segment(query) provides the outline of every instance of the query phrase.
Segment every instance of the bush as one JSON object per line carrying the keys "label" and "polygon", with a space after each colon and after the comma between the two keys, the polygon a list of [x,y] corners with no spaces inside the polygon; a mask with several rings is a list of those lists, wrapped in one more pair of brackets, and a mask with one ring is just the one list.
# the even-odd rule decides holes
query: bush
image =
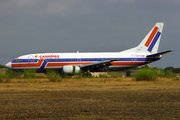
{"label": "bush", "polygon": [[0,83],[3,82],[3,78],[5,78],[5,74],[4,74],[0,72]]}
{"label": "bush", "polygon": [[4,79],[0,78],[0,83],[4,81],[2,80]]}
{"label": "bush", "polygon": [[0,78],[3,78],[4,76],[0,71]]}
{"label": "bush", "polygon": [[174,77],[174,76],[172,72],[172,70],[166,70],[165,72],[165,76],[168,77]]}
{"label": "bush", "polygon": [[176,81],[179,81],[179,78],[177,77],[172,80]]}
{"label": "bush", "polygon": [[0,68],[6,68],[6,67],[0,64]]}
{"label": "bush", "polygon": [[24,70],[24,76],[22,77],[27,78],[36,78],[36,70],[34,69],[26,69],[28,70]]}
{"label": "bush", "polygon": [[7,80],[5,82],[9,82],[10,80],[10,78],[20,78],[21,76],[21,74],[15,71],[9,69],[4,73],[6,74],[4,74],[0,72],[0,82],[3,82],[3,81],[2,77],[3,78]]}
{"label": "bush", "polygon": [[48,71],[47,76],[48,74],[48,78],[50,82],[61,82],[62,81],[62,77],[56,72],[54,71]]}
{"label": "bush", "polygon": [[154,69],[157,73],[157,76],[160,77],[164,77],[165,75],[164,69],[160,68],[153,68],[153,71]]}
{"label": "bush", "polygon": [[140,70],[139,70],[135,76],[136,81],[141,81],[145,80],[146,81],[150,81],[155,80],[158,76],[158,71],[155,69],[148,68],[144,68]]}
{"label": "bush", "polygon": [[131,71],[129,70],[127,71],[126,72],[126,76],[129,77],[130,77],[131,73]]}
{"label": "bush", "polygon": [[21,74],[15,71],[8,69],[6,72],[5,77],[8,78],[20,78],[21,76]]}

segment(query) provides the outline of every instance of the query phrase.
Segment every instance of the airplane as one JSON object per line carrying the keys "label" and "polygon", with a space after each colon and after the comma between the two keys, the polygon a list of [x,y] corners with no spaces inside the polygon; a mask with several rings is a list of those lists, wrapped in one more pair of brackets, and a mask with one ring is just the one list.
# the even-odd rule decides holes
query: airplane
{"label": "airplane", "polygon": [[81,53],[78,51],[75,53],[43,53],[29,54],[17,57],[12,61],[7,63],[5,66],[10,69],[17,71],[22,71],[26,69],[35,69],[37,73],[38,72],[45,72],[49,70],[55,70],[63,74],[75,74],[87,71],[91,72],[114,71],[128,69],[139,66],[147,64],[161,59],[162,55],[173,51],[174,50],[169,50],[161,52],[158,52],[158,49],[161,37],[164,24],[165,23],[156,23],[152,29],[150,31],[140,43],[139,45],[133,48],[125,50],[121,52],[85,52]]}

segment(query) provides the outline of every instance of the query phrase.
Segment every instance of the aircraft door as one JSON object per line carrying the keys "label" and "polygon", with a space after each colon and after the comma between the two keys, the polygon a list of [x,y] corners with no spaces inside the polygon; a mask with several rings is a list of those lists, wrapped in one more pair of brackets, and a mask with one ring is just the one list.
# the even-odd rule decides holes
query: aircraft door
{"label": "aircraft door", "polygon": [[137,60],[136,55],[134,54],[131,55],[132,64],[135,65]]}
{"label": "aircraft door", "polygon": [[28,64],[32,66],[34,65],[34,57],[32,56],[28,56]]}

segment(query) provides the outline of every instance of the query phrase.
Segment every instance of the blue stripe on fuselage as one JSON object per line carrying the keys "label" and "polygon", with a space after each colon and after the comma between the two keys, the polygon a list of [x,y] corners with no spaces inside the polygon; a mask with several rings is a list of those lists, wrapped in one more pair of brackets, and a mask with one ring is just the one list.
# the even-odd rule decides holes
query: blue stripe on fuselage
{"label": "blue stripe on fuselage", "polygon": [[41,70],[44,69],[44,68],[46,65],[47,64],[47,60],[44,60],[40,68]]}

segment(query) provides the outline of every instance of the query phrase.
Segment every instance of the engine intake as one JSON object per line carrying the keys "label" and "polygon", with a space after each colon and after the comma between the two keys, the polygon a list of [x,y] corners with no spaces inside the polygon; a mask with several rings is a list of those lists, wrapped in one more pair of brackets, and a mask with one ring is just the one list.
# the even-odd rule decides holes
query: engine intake
{"label": "engine intake", "polygon": [[75,66],[69,65],[68,66],[64,66],[62,67],[63,73],[70,74],[76,74],[81,72],[81,70],[79,66]]}

